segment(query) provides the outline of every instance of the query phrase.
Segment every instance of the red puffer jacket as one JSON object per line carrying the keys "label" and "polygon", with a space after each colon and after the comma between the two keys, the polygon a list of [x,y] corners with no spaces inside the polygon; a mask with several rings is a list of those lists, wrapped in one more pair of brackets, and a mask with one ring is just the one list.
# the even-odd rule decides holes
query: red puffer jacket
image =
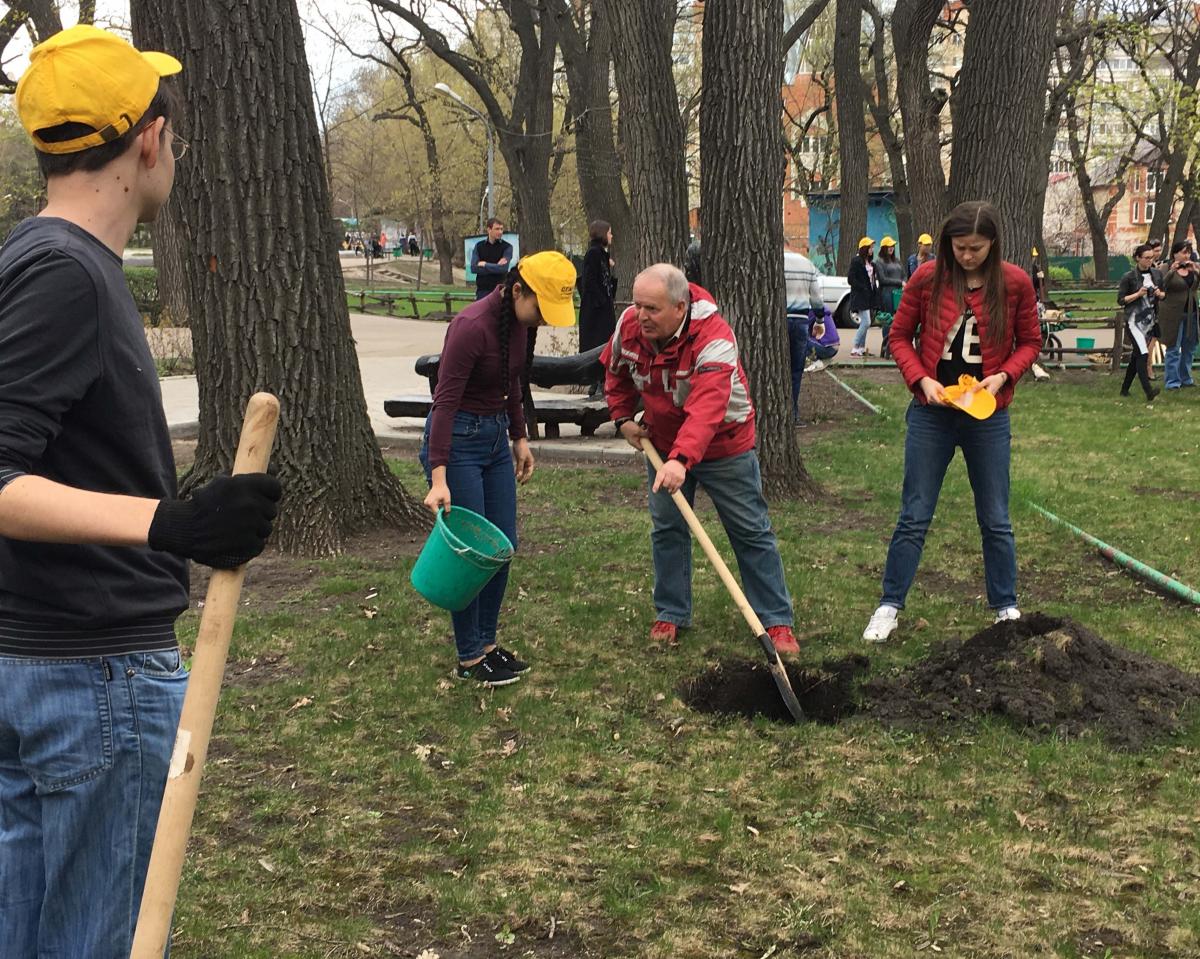
{"label": "red puffer jacket", "polygon": [[[924,396],[917,383],[924,377],[937,378],[937,367],[943,351],[946,330],[952,329],[960,313],[954,290],[950,285],[943,286],[938,329],[925,329],[923,322],[930,305],[936,260],[922,265],[908,282],[889,332],[889,344],[896,363],[906,383],[920,402],[924,403]],[[971,302],[979,328],[984,378],[1004,371],[1009,378],[996,397],[997,408],[1005,408],[1012,400],[1015,384],[1037,359],[1042,345],[1035,293],[1029,275],[1015,264],[1003,262],[1009,328],[1012,337],[998,348],[990,345],[987,337],[988,315],[982,294],[973,295]]]}
{"label": "red puffer jacket", "polygon": [[660,353],[642,332],[633,306],[626,309],[600,359],[607,369],[605,390],[612,420],[634,416],[639,393],[646,413],[644,424],[656,449],[668,451],[666,459],[682,454],[689,465],[741,454],[755,447],[755,413],[733,333],[710,294],[697,284],[690,284],[691,314],[678,335]]}

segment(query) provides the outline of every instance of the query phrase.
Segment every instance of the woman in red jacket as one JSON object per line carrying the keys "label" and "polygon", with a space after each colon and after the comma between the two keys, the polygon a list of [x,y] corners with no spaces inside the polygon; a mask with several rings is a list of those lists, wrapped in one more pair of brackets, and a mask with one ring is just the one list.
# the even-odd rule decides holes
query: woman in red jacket
{"label": "woman in red jacket", "polygon": [[[997,622],[1018,618],[1015,542],[1009,516],[1010,427],[1008,409],[1016,382],[1038,357],[1041,345],[1035,295],[1028,273],[1003,259],[996,210],[985,202],[971,201],[954,208],[941,230],[937,259],[920,267],[907,285],[889,334],[889,346],[914,399],[906,414],[905,465],[900,516],[889,547],[880,602],[862,638],[881,643],[893,632],[916,571],[944,477],[956,449],[961,447],[973,492],[982,541],[987,596]],[[996,413],[980,421],[946,402],[944,388],[957,384],[962,374],[971,374],[996,400]]]}

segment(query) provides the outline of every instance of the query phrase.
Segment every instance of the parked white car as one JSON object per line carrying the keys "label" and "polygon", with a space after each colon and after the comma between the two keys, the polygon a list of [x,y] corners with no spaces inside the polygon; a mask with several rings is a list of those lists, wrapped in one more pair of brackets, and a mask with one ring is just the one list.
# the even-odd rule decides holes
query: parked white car
{"label": "parked white car", "polygon": [[808,257],[790,250],[784,250],[785,285],[789,302],[809,302],[808,285],[814,273],[818,278],[823,302],[834,318],[838,328],[848,328],[856,324],[851,321],[848,303],[849,285],[844,277],[822,275]]}

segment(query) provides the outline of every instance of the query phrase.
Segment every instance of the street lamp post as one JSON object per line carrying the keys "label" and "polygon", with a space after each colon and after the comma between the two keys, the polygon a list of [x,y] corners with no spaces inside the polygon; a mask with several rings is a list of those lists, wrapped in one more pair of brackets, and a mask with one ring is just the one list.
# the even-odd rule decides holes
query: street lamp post
{"label": "street lamp post", "polygon": [[[486,190],[487,218],[492,219],[495,214],[494,185],[494,137],[492,124],[486,115],[469,104],[458,94],[446,84],[440,82],[434,85],[434,90],[452,99],[484,123],[487,136],[487,186]],[[481,210],[480,234],[484,232],[484,224]]]}

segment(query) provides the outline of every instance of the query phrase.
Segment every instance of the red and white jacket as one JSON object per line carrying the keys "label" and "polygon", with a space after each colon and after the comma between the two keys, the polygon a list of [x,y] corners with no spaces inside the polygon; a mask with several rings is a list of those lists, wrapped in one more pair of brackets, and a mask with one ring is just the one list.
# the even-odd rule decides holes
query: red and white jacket
{"label": "red and white jacket", "polygon": [[[947,283],[942,289],[939,322],[934,329],[924,322],[929,313],[936,260],[921,265],[908,282],[889,332],[889,345],[895,361],[906,383],[920,403],[926,402],[918,384],[925,375],[936,380],[939,360],[942,356],[946,332],[954,327],[960,310],[953,287]],[[981,294],[970,295],[980,337],[984,379],[1003,370],[1009,378],[996,395],[997,408],[1005,408],[1012,400],[1015,384],[1037,359],[1042,345],[1036,298],[1030,276],[1018,266],[1004,261],[1003,267],[1010,338],[998,348],[990,345],[985,334],[988,327],[986,304]]]}
{"label": "red and white jacket", "polygon": [[691,300],[690,315],[676,336],[659,351],[642,332],[633,306],[626,309],[600,359],[607,369],[605,389],[612,420],[633,417],[640,393],[645,412],[645,426],[656,449],[668,451],[665,458],[684,456],[689,467],[701,461],[720,459],[746,452],[755,446],[755,414],[733,331],[719,313],[713,297],[699,285],[689,284]]}

